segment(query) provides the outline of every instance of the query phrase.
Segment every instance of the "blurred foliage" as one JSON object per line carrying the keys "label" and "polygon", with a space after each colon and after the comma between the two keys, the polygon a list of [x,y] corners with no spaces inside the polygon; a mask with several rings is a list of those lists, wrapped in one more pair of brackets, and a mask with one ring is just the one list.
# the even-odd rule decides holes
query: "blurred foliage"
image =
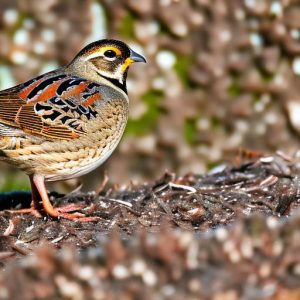
{"label": "blurred foliage", "polygon": [[146,112],[144,115],[137,119],[129,119],[125,133],[125,134],[134,135],[142,135],[154,129],[156,124],[159,117],[159,109],[158,104],[163,95],[159,92],[151,90],[141,97],[141,102],[142,100],[145,104],[147,108]]}
{"label": "blurred foliage", "polygon": [[176,72],[178,76],[186,88],[188,88],[190,85],[191,87],[191,82],[188,77],[188,72],[190,67],[192,63],[191,58],[188,56],[184,56],[180,55],[178,56],[177,57],[176,62],[174,65],[174,69]]}
{"label": "blurred foliage", "polygon": [[194,144],[195,142],[195,137],[196,137],[198,132],[196,124],[196,120],[194,119],[188,119],[187,121],[186,119],[184,130],[184,136],[188,144]]}
{"label": "blurred foliage", "polygon": [[14,172],[9,171],[5,173],[5,176],[2,176],[2,179],[0,183],[2,192],[9,192],[17,190],[21,190],[25,191],[26,190],[30,190],[30,185],[26,175],[24,174],[17,174],[16,176],[15,172]]}
{"label": "blurred foliage", "polygon": [[121,36],[125,37],[126,38],[133,38],[134,36],[134,18],[131,13],[128,12],[123,18],[118,29]]}

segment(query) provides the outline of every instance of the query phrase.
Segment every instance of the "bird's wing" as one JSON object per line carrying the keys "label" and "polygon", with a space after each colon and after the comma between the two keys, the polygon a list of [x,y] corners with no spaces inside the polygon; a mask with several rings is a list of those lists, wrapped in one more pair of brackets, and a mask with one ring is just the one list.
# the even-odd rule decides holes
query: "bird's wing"
{"label": "bird's wing", "polygon": [[86,123],[91,119],[96,117],[97,113],[93,107],[93,103],[101,99],[101,95],[99,91],[99,85],[82,78],[65,74],[49,73],[49,75],[38,77],[16,87],[0,92],[0,136],[7,132],[11,136],[15,130],[16,136],[23,132],[38,136],[54,139],[62,139],[66,140],[75,139],[85,133]]}

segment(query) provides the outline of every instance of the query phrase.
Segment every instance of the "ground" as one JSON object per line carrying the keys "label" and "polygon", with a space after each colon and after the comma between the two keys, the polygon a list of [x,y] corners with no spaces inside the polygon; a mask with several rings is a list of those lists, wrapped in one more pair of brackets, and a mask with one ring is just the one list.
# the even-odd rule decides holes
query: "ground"
{"label": "ground", "polygon": [[269,157],[248,153],[249,157],[238,160],[235,164],[219,166],[206,175],[188,174],[182,178],[168,172],[155,182],[118,188],[107,184],[100,193],[83,193],[78,190],[65,196],[52,193],[51,197],[58,207],[69,203],[84,203],[86,207],[81,213],[100,218],[94,222],[77,222],[61,219],[55,220],[48,217],[40,218],[27,214],[13,214],[7,209],[30,205],[30,193],[17,193],[2,195],[0,218],[0,262],[2,269],[0,276],[0,299],[234,299],[300,299],[300,257],[299,166],[299,158],[286,156],[281,153]]}

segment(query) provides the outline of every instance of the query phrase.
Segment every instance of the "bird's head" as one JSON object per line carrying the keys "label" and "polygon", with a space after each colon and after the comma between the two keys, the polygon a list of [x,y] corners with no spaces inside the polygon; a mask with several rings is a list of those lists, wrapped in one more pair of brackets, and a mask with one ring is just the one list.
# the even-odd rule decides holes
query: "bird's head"
{"label": "bird's head", "polygon": [[[146,62],[145,58],[131,49],[124,43],[118,40],[104,39],[92,43],[88,45],[80,51],[71,64],[78,64],[82,67],[86,67],[86,70],[96,72],[91,76],[99,76],[99,81],[103,78],[122,88],[126,93],[126,82],[127,72],[130,65],[135,62]],[[89,77],[92,74],[85,74]]]}

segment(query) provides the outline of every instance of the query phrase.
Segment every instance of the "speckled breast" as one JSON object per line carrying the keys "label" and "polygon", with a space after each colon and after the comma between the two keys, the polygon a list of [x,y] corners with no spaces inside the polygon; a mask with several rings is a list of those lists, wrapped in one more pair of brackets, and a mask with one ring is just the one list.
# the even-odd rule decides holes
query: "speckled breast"
{"label": "speckled breast", "polygon": [[68,179],[83,175],[93,170],[102,164],[112,153],[117,146],[123,134],[128,118],[128,100],[120,97],[121,99],[104,100],[96,106],[97,116],[86,124],[85,133],[78,138],[73,140],[64,140],[44,141],[42,142],[33,140],[30,142],[26,141],[20,149],[10,150],[4,150],[5,154],[10,158],[10,162],[16,165],[30,175],[36,173],[44,176],[47,181],[52,181]]}

